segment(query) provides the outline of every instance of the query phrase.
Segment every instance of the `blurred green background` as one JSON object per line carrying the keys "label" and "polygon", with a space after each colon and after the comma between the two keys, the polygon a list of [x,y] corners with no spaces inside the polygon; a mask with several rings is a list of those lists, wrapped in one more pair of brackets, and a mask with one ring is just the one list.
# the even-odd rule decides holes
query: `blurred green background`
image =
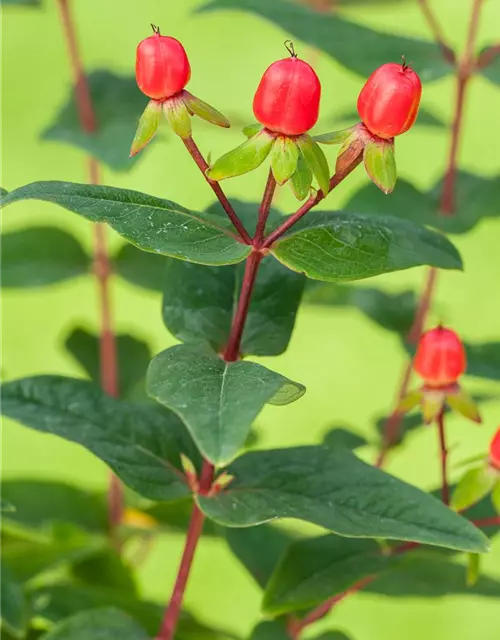
{"label": "blurred green background", "polygon": [[[345,425],[373,440],[375,420],[390,409],[406,357],[395,336],[377,327],[355,309],[302,308],[288,352],[265,363],[308,387],[304,398],[289,407],[266,408],[259,419],[260,447],[283,446],[317,442],[333,425]],[[184,42],[192,65],[190,91],[244,122],[253,122],[250,103],[261,74],[272,61],[284,55],[283,40],[289,35],[267,22],[240,10],[194,14],[202,0],[122,0],[118,3],[99,0],[74,0],[73,5],[86,69],[108,68],[121,74],[133,74],[136,43],[148,35],[151,21]],[[8,190],[35,180],[86,181],[84,154],[64,144],[39,141],[39,136],[68,97],[70,70],[54,0],[46,0],[42,9],[3,7],[2,77],[2,186]],[[2,375],[7,379],[40,373],[83,375],[63,348],[64,338],[77,323],[98,330],[97,296],[93,279],[88,277],[41,289],[3,291]],[[468,597],[396,600],[361,594],[348,599],[316,629],[339,628],[360,640],[440,639],[445,640],[498,640],[498,601]],[[488,219],[466,235],[452,238],[463,254],[465,273],[440,273],[432,320],[450,324],[469,342],[500,340],[500,220]],[[244,636],[259,618],[259,591],[220,539],[208,539],[200,545],[185,604],[207,622],[221,623]],[[104,465],[78,446],[5,422],[2,452],[4,477],[58,478],[91,489],[105,486],[107,475]],[[145,154],[130,173],[104,172],[103,182],[163,196],[198,210],[214,199],[178,140],[168,135]],[[499,88],[478,77],[470,85],[460,157],[460,167],[489,176],[500,170]],[[161,323],[160,296],[118,280],[112,284],[116,328],[147,340],[156,353],[174,342]],[[444,172],[449,140],[448,129],[420,126],[397,141],[398,173],[420,187],[431,186]],[[334,113],[353,109],[362,80],[329,58],[296,41],[297,52],[314,64],[323,84],[322,116],[316,131],[331,130]],[[416,2],[344,2],[342,12],[357,22],[399,34],[430,37]],[[421,487],[432,488],[438,484],[437,439],[433,429],[419,429],[389,459],[388,470]],[[163,535],[139,573],[145,596],[163,602],[169,594],[183,545],[181,534]],[[485,403],[481,428],[453,416],[448,422],[453,477],[462,472],[453,463],[484,450],[500,419],[500,402]],[[91,225],[53,205],[31,202],[10,208],[3,218],[4,231],[46,222],[73,231],[91,249]],[[472,0],[431,0],[452,44],[462,47]],[[216,157],[243,140],[238,126],[226,132],[196,122],[195,138],[204,153]],[[424,87],[423,106],[448,123],[453,106],[454,80],[450,77]],[[267,172],[263,169],[225,184],[228,194],[246,200],[259,199]],[[421,287],[426,270],[416,269],[363,282],[393,291]],[[480,27],[479,46],[499,38],[500,0],[486,0]],[[337,208],[367,179],[360,171],[329,198],[327,208]],[[499,538],[484,563],[485,572],[500,578],[500,542]],[[467,388],[498,393],[498,387],[470,379]],[[284,192],[276,204],[291,212],[295,202]],[[372,461],[375,450],[366,448],[360,455]]]}

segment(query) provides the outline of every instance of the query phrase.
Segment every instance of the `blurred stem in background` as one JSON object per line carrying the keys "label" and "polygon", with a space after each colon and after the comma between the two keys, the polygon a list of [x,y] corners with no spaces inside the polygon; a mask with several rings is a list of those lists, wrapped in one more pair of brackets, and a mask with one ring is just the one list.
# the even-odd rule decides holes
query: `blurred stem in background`
{"label": "blurred stem in background", "polygon": [[[106,227],[102,224],[94,224],[94,262],[93,266],[98,285],[101,329],[100,334],[100,376],[102,389],[111,396],[115,397],[119,395],[118,383],[116,343],[112,320],[109,283],[112,271],[107,249]],[[72,71],[76,107],[82,129],[90,135],[98,129],[88,82],[84,71],[73,20],[68,0],[58,0],[60,16]],[[115,547],[120,550],[120,541],[118,535],[118,527],[122,519],[123,511],[123,491],[121,483],[115,475],[111,473],[108,491],[108,508],[110,533]],[[95,158],[88,157],[88,180],[90,184],[100,184],[99,165]]]}

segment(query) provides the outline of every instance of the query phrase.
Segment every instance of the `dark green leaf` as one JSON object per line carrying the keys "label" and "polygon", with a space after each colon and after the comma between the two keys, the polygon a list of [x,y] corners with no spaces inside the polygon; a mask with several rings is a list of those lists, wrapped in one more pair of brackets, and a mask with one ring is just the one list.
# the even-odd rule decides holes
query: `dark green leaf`
{"label": "dark green leaf", "polygon": [[242,9],[253,12],[274,23],[293,37],[323,51],[334,58],[342,65],[364,77],[368,76],[379,66],[390,61],[398,62],[403,52],[407,59],[412,61],[423,82],[430,82],[453,72],[453,67],[443,59],[442,53],[436,43],[394,35],[388,32],[379,32],[349,21],[333,13],[318,12],[308,7],[283,0],[212,0],[199,10],[208,11],[223,9]]}
{"label": "dark green leaf", "polygon": [[305,391],[304,387],[255,363],[244,361],[226,363],[212,351],[200,345],[178,345],[162,352],[153,359],[148,370],[147,385],[149,394],[159,402],[173,410],[182,418],[204,456],[217,465],[227,464],[244,444],[252,423],[266,403],[281,405],[290,403],[300,398]]}
{"label": "dark green leaf", "polygon": [[40,640],[87,640],[91,638],[95,640],[130,640],[148,640],[150,636],[137,623],[134,619],[117,609],[105,608],[79,613],[55,625],[52,629],[42,636]]}
{"label": "dark green leaf", "polygon": [[303,273],[310,278],[325,281],[347,281],[361,279],[425,264],[445,269],[462,269],[462,264],[458,250],[442,235],[407,221],[389,217],[367,216],[345,212],[312,211],[273,244],[271,250],[274,255],[289,268]]}
{"label": "dark green leaf", "polygon": [[369,442],[363,437],[343,427],[334,427],[325,434],[323,438],[323,444],[333,449],[341,447],[352,450],[365,445]]}
{"label": "dark green leaf", "polygon": [[417,305],[417,300],[415,292],[409,291],[393,294],[374,288],[364,288],[344,284],[330,283],[321,283],[317,281],[308,281],[304,295],[304,303],[325,306],[355,306],[374,322],[383,328],[403,335],[407,334],[413,323]]}
{"label": "dark green leaf", "polygon": [[[168,503],[164,502],[151,504],[142,509],[146,514],[154,518],[157,522],[161,530],[179,532],[186,532],[188,528],[192,512],[193,502],[190,498],[178,501]],[[214,537],[219,533],[215,525],[211,520],[206,520],[203,530],[203,535]]]}
{"label": "dark green leaf", "polygon": [[340,631],[328,631],[324,633],[316,637],[312,640],[351,640],[351,637]]}
{"label": "dark green leaf", "polygon": [[102,552],[94,554],[72,564],[71,573],[80,583],[91,585],[101,588],[117,589],[128,593],[137,595],[137,587],[135,577],[131,566],[118,554],[114,548],[106,548]]}
{"label": "dark green leaf", "polygon": [[258,527],[240,528],[224,528],[224,535],[230,548],[233,553],[243,565],[260,587],[264,588],[275,569],[278,562],[287,548],[296,539],[291,534],[271,524],[265,524]]}
{"label": "dark green leaf", "polygon": [[[140,382],[144,379],[149,362],[151,358],[151,354],[148,344],[130,335],[116,335],[116,345],[119,377],[118,384],[120,396],[130,398]],[[65,347],[82,367],[93,382],[100,383],[100,370],[99,337],[81,328],[75,328],[65,341]]]}
{"label": "dark green leaf", "polygon": [[27,602],[22,587],[8,568],[2,563],[0,574],[0,606],[2,627],[8,631],[16,638],[24,638],[26,634],[29,620]]}
{"label": "dark green leaf", "polygon": [[70,234],[60,229],[52,227],[35,227],[2,234],[2,287],[37,287],[55,283],[89,273],[91,261],[77,240]]}
{"label": "dark green leaf", "polygon": [[113,260],[113,264],[117,272],[121,277],[135,285],[155,291],[163,291],[165,283],[165,272],[168,259],[164,256],[151,253],[137,249],[133,244],[125,244],[121,248]]}
{"label": "dark green leaf", "polygon": [[430,192],[423,192],[404,180],[399,180],[395,189],[390,198],[386,198],[384,194],[375,190],[368,185],[363,187],[352,196],[344,206],[344,210],[364,214],[390,215],[437,228],[443,232],[456,234],[468,232],[483,218],[497,218],[500,214],[497,204],[500,199],[500,181],[498,177],[487,178],[459,170],[456,180],[457,187],[455,196],[456,210],[453,216],[438,215],[440,197],[442,192],[442,181],[439,181]]}
{"label": "dark green leaf", "polygon": [[258,624],[252,631],[249,640],[289,640],[290,636],[284,623],[279,621],[265,621]]}
{"label": "dark green leaf", "polygon": [[2,187],[0,187],[0,196],[3,197],[8,194],[8,191]]}
{"label": "dark green leaf", "polygon": [[[17,506],[14,512],[2,514],[2,527],[20,535],[41,540],[50,540],[53,525],[65,522],[90,533],[107,533],[107,508],[104,496],[86,491],[57,481],[21,479],[4,479],[2,483],[2,495]],[[32,496],[37,496],[35,501]]]}
{"label": "dark green leaf", "polygon": [[477,377],[495,380],[500,380],[500,342],[490,342],[492,343],[474,344],[465,344],[467,356],[467,374]]}
{"label": "dark green leaf", "polygon": [[41,0],[0,0],[0,4],[7,5],[11,5],[32,6],[40,6],[41,4]]}
{"label": "dark green leaf", "polygon": [[2,390],[2,414],[36,430],[54,434],[84,446],[109,465],[126,484],[145,497],[160,500],[170,500],[189,494],[180,471],[179,453],[184,452],[192,460],[196,460],[196,452],[182,424],[174,414],[157,406],[137,405],[111,398],[90,382],[55,376],[40,376],[4,383]]}
{"label": "dark green leaf", "polygon": [[[499,86],[500,86],[500,57],[497,53],[488,65],[481,69],[481,74],[485,77],[491,82]],[[484,48],[483,48],[479,55],[484,55],[486,51],[490,48],[498,47],[497,43]]]}
{"label": "dark green leaf", "polygon": [[470,523],[450,510],[433,497],[359,460],[349,451],[342,449],[334,451],[324,446],[313,446],[269,451],[249,452],[242,456],[228,469],[235,478],[227,490],[215,497],[198,496],[197,500],[207,516],[227,526],[252,526],[277,518],[295,518],[308,521],[345,536],[410,540],[469,551],[485,551],[488,547],[485,537]]}
{"label": "dark green leaf", "polygon": [[[179,339],[187,342],[200,341],[208,342],[216,351],[220,351],[226,344],[229,336],[235,305],[240,292],[243,274],[243,266],[207,267],[175,260],[169,260],[164,281],[163,314],[164,322],[171,333]],[[246,355],[277,355],[285,351],[291,336],[305,281],[303,277],[291,271],[271,258],[265,258],[260,266],[242,339],[241,352]]]}
{"label": "dark green leaf", "polygon": [[216,218],[207,214],[195,213],[170,201],[134,191],[104,186],[57,182],[35,182],[10,192],[1,202],[4,206],[13,202],[29,199],[36,199],[57,204],[94,222],[106,222],[122,236],[143,250],[204,264],[220,265],[241,262],[248,254],[251,248],[239,242],[233,234],[232,225],[224,218]]}
{"label": "dark green leaf", "polygon": [[280,561],[268,583],[264,597],[263,606],[265,612],[274,615],[312,607],[335,595],[343,592],[351,587],[362,578],[385,571],[400,560],[401,556],[391,556],[383,555],[379,546],[374,540],[348,538],[332,535],[298,541],[290,546]]}
{"label": "dark green leaf", "polygon": [[6,500],[2,497],[0,497],[0,512],[3,513],[12,513],[16,511],[16,507],[10,502]]}
{"label": "dark green leaf", "polygon": [[129,171],[136,161],[129,158],[130,145],[135,133],[140,117],[146,106],[146,99],[138,88],[134,76],[121,76],[107,70],[97,70],[87,74],[93,106],[96,116],[96,132],[88,133],[82,129],[72,89],[66,104],[62,107],[51,125],[42,132],[41,139],[71,144],[91,155],[114,171]]}

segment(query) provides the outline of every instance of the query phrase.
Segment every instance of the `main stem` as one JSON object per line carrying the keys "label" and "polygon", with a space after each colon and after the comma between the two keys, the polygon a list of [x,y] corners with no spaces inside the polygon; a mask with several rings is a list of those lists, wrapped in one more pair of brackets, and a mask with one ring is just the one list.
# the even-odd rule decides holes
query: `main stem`
{"label": "main stem", "polygon": [[[117,397],[119,392],[118,385],[116,344],[111,315],[109,285],[111,269],[107,248],[105,225],[94,224],[94,272],[97,279],[99,291],[101,323],[100,342],[100,371],[101,385],[106,394]],[[58,4],[62,26],[69,55],[75,91],[75,100],[81,127],[87,133],[93,133],[98,129],[87,77],[84,71],[73,19],[71,13],[68,0],[59,0]],[[108,492],[108,511],[110,531],[116,547],[120,546],[116,533],[117,527],[121,521],[123,509],[123,493],[121,483],[115,475],[111,473]],[[88,175],[90,184],[100,184],[99,165],[95,158],[88,157]]]}
{"label": "main stem", "polygon": [[448,452],[446,442],[446,437],[444,421],[444,411],[441,411],[436,421],[437,425],[439,439],[442,483],[442,500],[447,506],[449,503],[449,489],[447,473],[447,462]]}

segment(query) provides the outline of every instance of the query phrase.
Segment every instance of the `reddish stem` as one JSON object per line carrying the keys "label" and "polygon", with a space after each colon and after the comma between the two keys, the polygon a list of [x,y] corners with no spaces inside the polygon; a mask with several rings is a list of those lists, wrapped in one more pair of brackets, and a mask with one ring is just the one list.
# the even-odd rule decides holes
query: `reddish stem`
{"label": "reddish stem", "polygon": [[[305,215],[325,197],[321,191],[317,191],[316,195],[312,195],[297,211],[296,213],[288,217],[283,224],[282,224],[268,236],[265,239],[262,248],[268,248],[299,220]],[[330,180],[328,194],[343,181],[362,161],[362,152],[358,156],[353,159],[351,163],[347,165],[335,173]]]}
{"label": "reddish stem", "polygon": [[259,210],[259,216],[255,236],[253,242],[255,247],[259,247],[262,243],[264,238],[265,227],[270,211],[277,184],[271,169],[270,169],[263,197]]}
{"label": "reddish stem", "polygon": [[430,7],[427,0],[418,0],[423,14],[427,22],[436,42],[441,47],[444,59],[454,65],[456,61],[456,57],[454,52],[446,42],[443,32],[437,19]]}
{"label": "reddish stem", "polygon": [[192,137],[186,139],[182,139],[186,148],[199,168],[208,184],[212,189],[219,201],[221,205],[239,234],[241,240],[246,244],[251,244],[252,241],[243,224],[238,217],[233,207],[224,193],[218,182],[214,181],[207,177],[206,172],[209,166]]}
{"label": "reddish stem", "polygon": [[446,444],[446,437],[444,421],[444,411],[441,411],[436,421],[438,429],[440,452],[441,465],[442,487],[442,500],[444,504],[449,505],[449,488],[447,474],[447,462],[448,452]]}
{"label": "reddish stem", "polygon": [[479,527],[500,526],[500,515],[496,515],[498,516],[489,517],[489,518],[480,519],[473,521],[473,524],[477,527]]}

